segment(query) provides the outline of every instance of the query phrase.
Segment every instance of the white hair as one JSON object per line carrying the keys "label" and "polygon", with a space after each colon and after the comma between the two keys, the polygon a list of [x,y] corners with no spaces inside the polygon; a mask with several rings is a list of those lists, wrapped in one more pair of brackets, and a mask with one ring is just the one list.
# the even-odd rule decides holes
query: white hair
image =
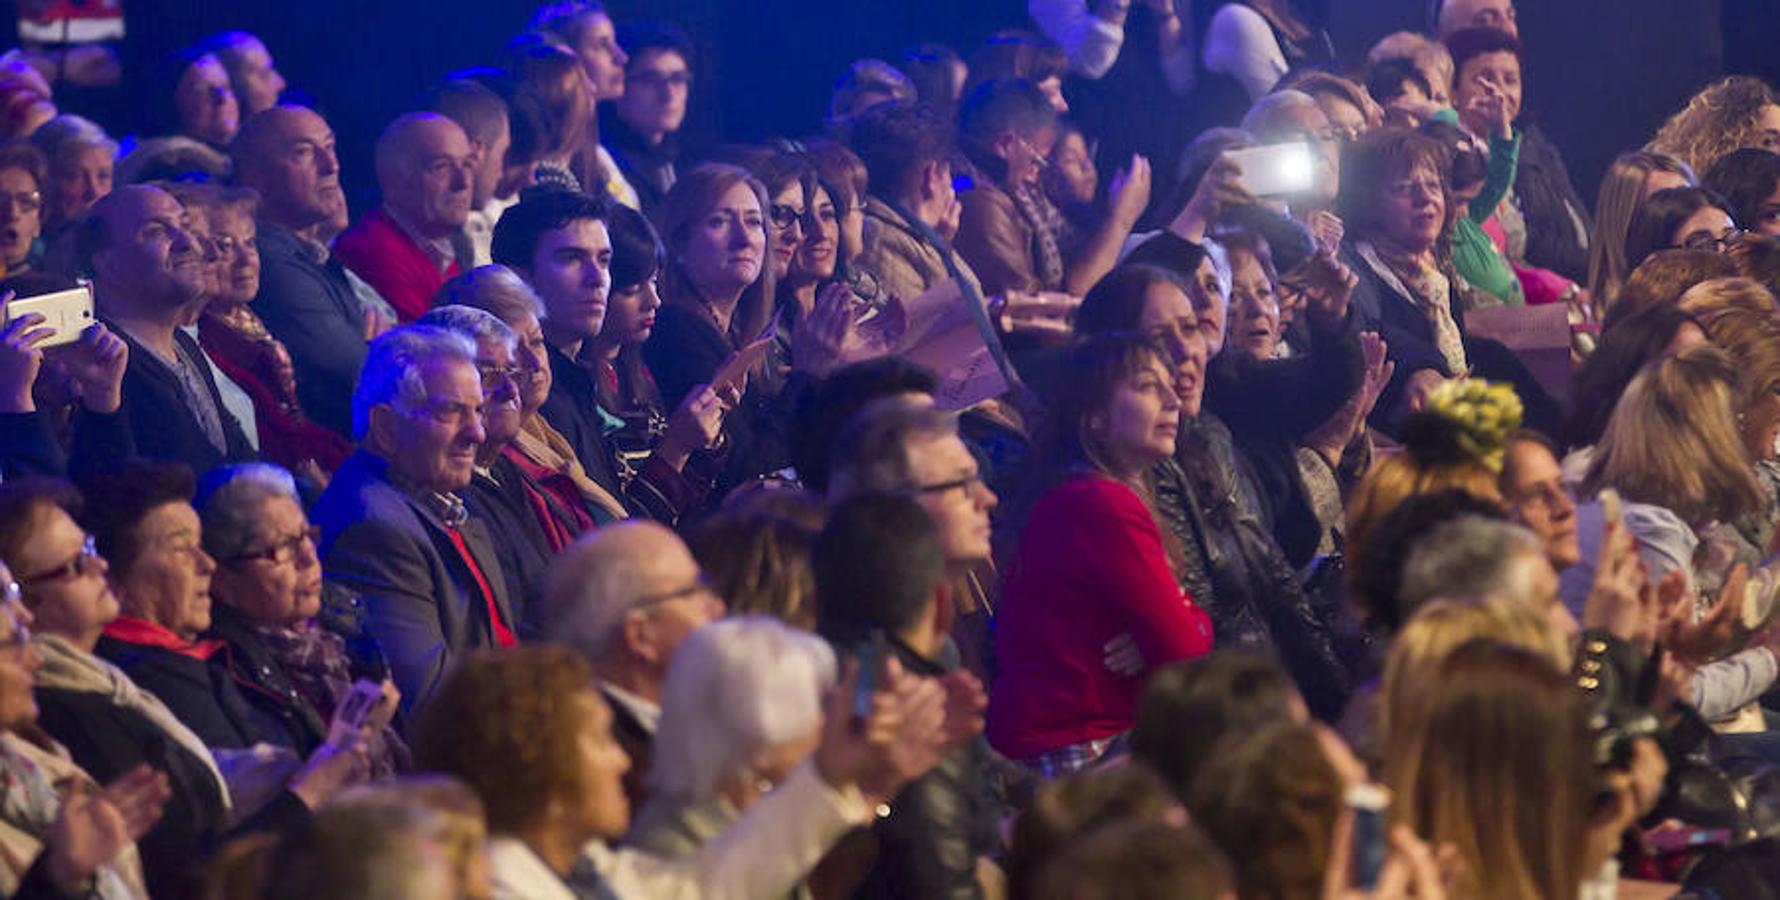
{"label": "white hair", "polygon": [[727,618],[694,630],[675,650],[662,689],[662,715],[653,744],[655,751],[649,774],[650,788],[660,797],[692,803],[711,797],[730,779],[746,774],[761,756],[782,745],[806,738],[822,724],[823,695],[835,684],[838,670],[834,652],[824,640],[766,615]]}
{"label": "white hair", "polygon": [[487,340],[503,345],[511,352],[517,347],[517,336],[515,331],[497,316],[485,310],[463,305],[441,305],[431,309],[417,320],[415,324],[441,328],[461,334],[477,342]]}
{"label": "white hair", "polygon": [[229,560],[241,554],[259,535],[260,512],[267,501],[283,497],[301,504],[293,476],[280,466],[264,463],[242,463],[212,470],[202,479],[194,503],[202,519],[202,543],[206,552],[220,560]]}
{"label": "white hair", "polygon": [[1306,108],[1320,110],[1312,96],[1302,91],[1287,89],[1273,92],[1255,101],[1242,120],[1240,128],[1266,143],[1264,136],[1278,126],[1280,117],[1292,110]]}
{"label": "white hair", "polygon": [[543,595],[538,605],[537,618],[549,639],[572,648],[589,660],[599,660],[614,648],[626,618],[651,586],[651,565],[661,552],[661,544],[650,544],[657,539],[680,543],[678,535],[654,522],[629,520],[589,531],[554,559],[546,574]]}
{"label": "white hair", "polygon": [[352,403],[352,437],[362,441],[369,429],[370,410],[379,405],[391,404],[400,400],[412,405],[425,403],[426,394],[422,368],[437,361],[456,360],[475,366],[476,347],[470,339],[454,331],[425,325],[405,325],[388,331],[371,342],[355,388]]}

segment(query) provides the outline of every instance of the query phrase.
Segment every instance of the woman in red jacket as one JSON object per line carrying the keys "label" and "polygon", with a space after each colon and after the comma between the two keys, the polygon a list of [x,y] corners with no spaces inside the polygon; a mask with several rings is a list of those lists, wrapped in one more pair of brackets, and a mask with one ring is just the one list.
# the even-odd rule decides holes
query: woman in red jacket
{"label": "woman in red jacket", "polygon": [[[1160,351],[1140,336],[1117,334],[1089,338],[1073,349],[1040,450],[1038,476],[1013,563],[1008,567],[996,627],[996,653],[999,669],[988,713],[988,737],[998,751],[1046,776],[1078,771],[1103,756],[1132,725],[1136,699],[1151,669],[1209,653],[1214,638],[1208,617],[1179,586],[1174,571],[1181,553],[1154,513],[1148,471],[1173,453],[1182,411],[1170,365]],[[1113,668],[1105,662],[1108,643],[1134,643],[1142,662]]]}

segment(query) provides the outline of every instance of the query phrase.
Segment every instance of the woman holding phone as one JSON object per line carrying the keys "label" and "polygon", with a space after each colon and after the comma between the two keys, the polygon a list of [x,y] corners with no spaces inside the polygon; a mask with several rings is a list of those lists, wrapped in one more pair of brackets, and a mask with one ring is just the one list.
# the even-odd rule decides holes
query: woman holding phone
{"label": "woman holding phone", "polygon": [[[1045,776],[1076,772],[1110,752],[1133,724],[1137,697],[1147,675],[1157,667],[1209,653],[1213,640],[1211,620],[1180,585],[1176,574],[1187,562],[1177,539],[1160,525],[1151,472],[1174,453],[1183,411],[1172,366],[1145,336],[1117,334],[1088,338],[1071,351],[1068,370],[1076,376],[1062,381],[1040,445],[1024,511],[1026,523],[1006,574],[995,639],[999,676],[988,711],[987,734],[998,752]],[[1105,647],[1125,634],[1135,642],[1143,662],[1136,671],[1112,671],[1105,662]]]}

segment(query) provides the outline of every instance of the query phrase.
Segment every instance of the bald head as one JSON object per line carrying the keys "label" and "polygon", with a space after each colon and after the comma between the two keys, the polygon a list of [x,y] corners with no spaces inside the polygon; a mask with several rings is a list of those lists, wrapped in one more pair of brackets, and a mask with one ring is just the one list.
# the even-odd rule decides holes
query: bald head
{"label": "bald head", "polygon": [[666,657],[686,631],[722,614],[722,605],[703,585],[699,566],[682,540],[672,531],[651,521],[629,520],[587,533],[553,562],[546,581],[539,622],[546,637],[570,646],[596,662],[620,660],[626,656],[659,654],[659,659],[648,660],[665,669]]}
{"label": "bald head", "polygon": [[475,159],[468,137],[458,124],[445,116],[427,111],[401,115],[384,130],[375,147],[375,168],[383,200],[411,226],[429,238],[443,238],[464,227],[471,206]]}
{"label": "bald head", "polygon": [[255,189],[262,196],[261,216],[266,220],[298,232],[326,221],[346,203],[340,186],[334,136],[326,121],[313,110],[295,106],[276,106],[248,117],[230,148],[235,182]]}
{"label": "bald head", "polygon": [[78,234],[79,249],[94,277],[101,313],[114,317],[175,318],[181,308],[202,296],[205,283],[202,251],[186,224],[185,211],[179,201],[162,189],[144,185],[125,185],[97,201]]}
{"label": "bald head", "polygon": [[1443,40],[1459,30],[1476,27],[1491,28],[1503,31],[1518,38],[1518,28],[1515,9],[1512,0],[1447,0],[1440,6],[1437,22],[1438,35]]}

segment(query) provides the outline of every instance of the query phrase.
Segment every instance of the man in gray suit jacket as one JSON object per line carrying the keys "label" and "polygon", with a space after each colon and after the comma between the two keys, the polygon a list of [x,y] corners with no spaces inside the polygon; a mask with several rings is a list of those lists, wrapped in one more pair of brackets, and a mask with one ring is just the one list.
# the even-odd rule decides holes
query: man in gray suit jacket
{"label": "man in gray suit jacket", "polygon": [[325,576],[360,597],[364,629],[384,653],[407,712],[423,706],[459,654],[471,648],[513,645],[516,626],[491,536],[482,521],[469,517],[456,492],[470,483],[477,449],[485,439],[482,421],[483,398],[473,345],[463,336],[437,328],[405,325],[373,341],[352,400],[353,433],[361,449],[341,467],[316,505],[312,519],[323,530],[321,549]]}

